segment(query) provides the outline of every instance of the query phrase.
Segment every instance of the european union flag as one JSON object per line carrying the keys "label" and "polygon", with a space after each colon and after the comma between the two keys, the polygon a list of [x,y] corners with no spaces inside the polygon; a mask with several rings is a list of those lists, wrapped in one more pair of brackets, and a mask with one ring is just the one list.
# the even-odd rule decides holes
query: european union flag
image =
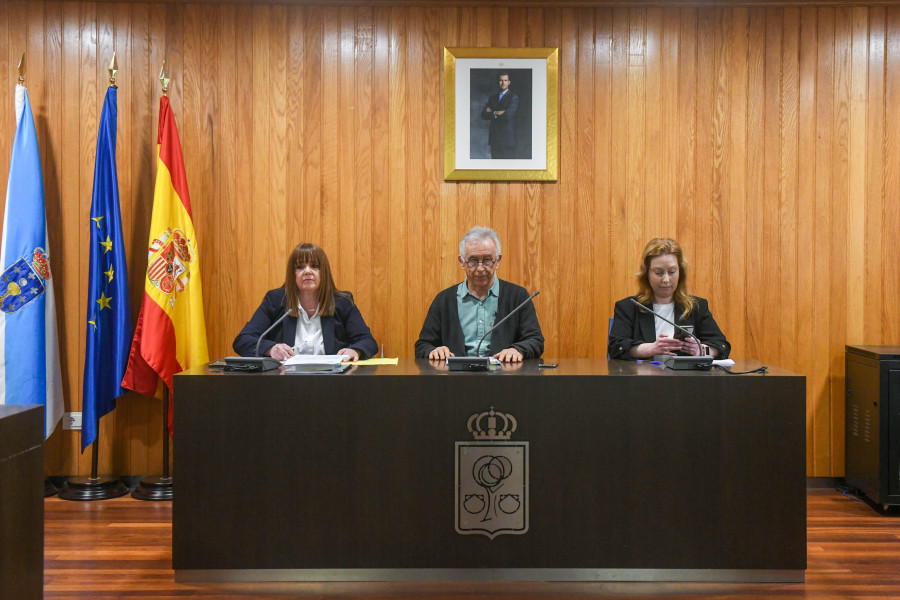
{"label": "european union flag", "polygon": [[86,348],[83,389],[82,452],[97,439],[100,418],[115,408],[116,398],[127,391],[120,386],[125,372],[132,335],[131,318],[127,285],[127,272],[121,223],[115,154],[117,126],[117,87],[109,87],[104,101],[98,134],[92,203],[90,217],[90,258],[87,315]]}
{"label": "european union flag", "polygon": [[40,157],[33,115],[26,88],[21,85],[16,85],[16,132],[13,142],[0,251],[0,366],[0,404],[40,404],[45,406],[45,438],[51,434],[63,414],[63,405],[56,318]]}

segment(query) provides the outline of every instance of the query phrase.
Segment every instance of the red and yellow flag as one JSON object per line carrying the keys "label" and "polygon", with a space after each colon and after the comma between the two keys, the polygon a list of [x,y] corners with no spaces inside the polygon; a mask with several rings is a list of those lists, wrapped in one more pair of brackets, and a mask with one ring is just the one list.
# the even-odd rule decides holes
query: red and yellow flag
{"label": "red and yellow flag", "polygon": [[[203,309],[200,267],[183,157],[174,116],[168,98],[163,96],[160,101],[157,172],[148,248],[148,263],[145,281],[145,291],[122,386],[150,397],[156,395],[159,378],[172,390],[174,374],[188,368],[208,362],[208,350]],[[169,417],[170,431],[172,415],[170,410]]]}

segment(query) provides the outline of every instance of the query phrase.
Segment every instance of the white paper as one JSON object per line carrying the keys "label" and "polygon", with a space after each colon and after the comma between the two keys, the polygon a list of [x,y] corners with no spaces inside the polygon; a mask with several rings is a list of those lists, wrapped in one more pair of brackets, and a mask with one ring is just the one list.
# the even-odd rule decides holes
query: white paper
{"label": "white paper", "polygon": [[335,365],[351,358],[345,355],[305,355],[299,354],[288,358],[282,363],[286,366],[295,365]]}
{"label": "white paper", "polygon": [[733,360],[729,359],[719,359],[717,360],[713,360],[713,364],[718,366],[729,367],[734,365],[735,363]]}

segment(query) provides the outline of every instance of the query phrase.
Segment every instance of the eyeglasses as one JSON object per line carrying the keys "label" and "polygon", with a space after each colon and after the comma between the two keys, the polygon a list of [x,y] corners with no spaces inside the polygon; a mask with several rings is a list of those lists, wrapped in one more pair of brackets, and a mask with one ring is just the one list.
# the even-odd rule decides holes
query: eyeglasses
{"label": "eyeglasses", "polygon": [[468,260],[467,259],[466,263],[470,269],[474,269],[481,265],[487,269],[491,269],[495,265],[497,261],[493,259],[489,258],[484,259],[480,261],[472,258]]}

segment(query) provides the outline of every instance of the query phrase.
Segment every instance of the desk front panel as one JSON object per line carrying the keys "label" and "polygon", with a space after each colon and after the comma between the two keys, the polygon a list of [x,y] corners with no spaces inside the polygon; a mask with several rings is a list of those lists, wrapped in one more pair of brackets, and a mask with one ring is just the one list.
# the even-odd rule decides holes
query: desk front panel
{"label": "desk front panel", "polygon": [[[449,373],[411,359],[396,367],[360,367],[348,375],[306,375],[215,373],[203,367],[175,377],[175,477],[173,564],[176,570],[259,569],[674,569],[801,570],[806,566],[805,480],[805,379],[777,369],[771,375],[738,377],[715,372],[685,373],[625,362],[561,361],[558,370],[537,369],[533,362],[519,369],[488,373]],[[456,442],[473,441],[466,424],[471,415],[492,409],[515,416],[518,425],[510,440],[529,442],[528,531],[522,535],[460,535],[455,528]]]}

